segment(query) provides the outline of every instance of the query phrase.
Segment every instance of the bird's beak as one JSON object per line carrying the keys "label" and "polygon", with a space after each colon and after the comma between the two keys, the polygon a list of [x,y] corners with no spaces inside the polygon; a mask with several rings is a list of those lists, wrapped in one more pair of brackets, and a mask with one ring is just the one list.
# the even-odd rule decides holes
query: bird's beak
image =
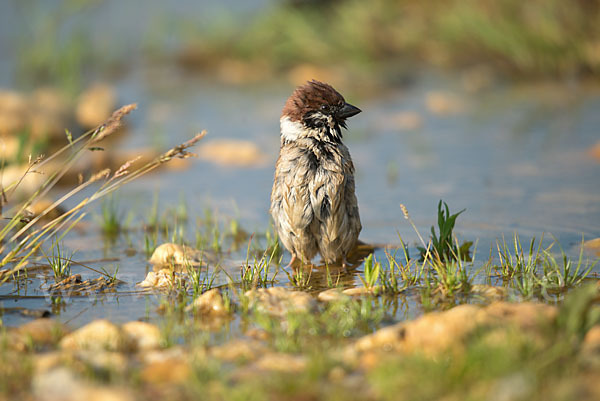
{"label": "bird's beak", "polygon": [[358,108],[350,104],[346,103],[345,103],[343,107],[339,110],[337,111],[336,116],[337,117],[341,119],[345,119],[353,116],[361,112],[362,111]]}

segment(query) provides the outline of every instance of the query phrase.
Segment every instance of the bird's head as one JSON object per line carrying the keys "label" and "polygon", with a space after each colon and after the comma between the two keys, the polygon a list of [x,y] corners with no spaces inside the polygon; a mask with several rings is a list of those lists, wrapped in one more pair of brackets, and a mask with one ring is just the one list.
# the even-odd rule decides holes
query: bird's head
{"label": "bird's head", "polygon": [[346,128],[346,119],[360,113],[360,109],[346,102],[343,96],[328,84],[313,80],[302,86],[297,87],[287,100],[283,109],[280,121],[281,127],[282,140],[287,142],[309,137],[322,141],[337,143],[341,142],[342,137],[341,128]]}

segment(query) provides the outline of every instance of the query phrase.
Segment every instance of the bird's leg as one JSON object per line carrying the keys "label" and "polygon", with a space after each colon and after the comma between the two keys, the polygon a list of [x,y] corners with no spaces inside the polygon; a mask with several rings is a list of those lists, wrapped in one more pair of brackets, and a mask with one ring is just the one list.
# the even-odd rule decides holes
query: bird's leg
{"label": "bird's leg", "polygon": [[290,261],[286,267],[287,268],[292,267],[297,258],[296,254],[294,253],[292,253],[292,257]]}
{"label": "bird's leg", "polygon": [[343,255],[341,260],[342,266],[343,268],[347,268],[348,267],[346,257],[346,255]]}

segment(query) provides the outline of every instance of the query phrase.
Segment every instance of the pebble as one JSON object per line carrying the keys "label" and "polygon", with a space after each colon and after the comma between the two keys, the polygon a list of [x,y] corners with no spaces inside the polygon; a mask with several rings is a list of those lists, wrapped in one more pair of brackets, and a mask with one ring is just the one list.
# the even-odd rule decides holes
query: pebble
{"label": "pebble", "polygon": [[593,255],[598,256],[600,257],[600,238],[595,238],[584,242],[583,246],[585,251]]}
{"label": "pebble", "polygon": [[127,390],[105,386],[94,386],[87,383],[80,379],[70,370],[64,367],[60,367],[34,376],[32,380],[32,389],[35,399],[43,401],[128,401],[135,399]]}
{"label": "pebble", "polygon": [[221,316],[229,314],[229,310],[225,305],[220,289],[214,288],[203,293],[199,296],[189,305],[184,309],[187,311],[193,311],[199,314],[217,316]]}
{"label": "pebble", "polygon": [[140,378],[145,382],[153,384],[176,384],[186,382],[190,376],[191,372],[191,368],[188,354],[183,348],[175,346],[166,350],[156,351],[152,351],[144,355],[143,358],[145,365],[140,373]]}
{"label": "pebble", "polygon": [[131,321],[122,325],[122,329],[125,335],[129,337],[129,341],[134,345],[136,350],[141,351],[153,350],[159,348],[161,344],[161,334],[159,329],[156,325],[140,321]]}
{"label": "pebble", "polygon": [[234,339],[222,345],[213,347],[209,350],[210,355],[216,358],[227,362],[244,361],[255,361],[259,356],[268,352],[268,348],[260,341],[252,339]]}
{"label": "pebble", "polygon": [[269,159],[255,143],[246,140],[226,139],[218,139],[203,143],[199,148],[199,157],[204,160],[213,162],[217,164],[229,167],[261,167],[268,164]]}
{"label": "pebble", "polygon": [[504,327],[508,325],[516,326],[522,331],[533,333],[545,323],[551,323],[557,316],[557,308],[548,305],[532,303],[521,303],[515,304],[503,302],[496,302],[486,307],[480,307],[473,305],[461,305],[444,312],[430,312],[414,320],[400,323],[379,330],[372,334],[362,337],[348,349],[348,354],[376,351],[391,352],[412,352],[417,351],[432,356],[447,350],[460,351],[463,347],[463,342],[477,327]]}
{"label": "pebble", "polygon": [[92,350],[127,351],[132,349],[135,345],[131,339],[119,327],[107,320],[102,319],[94,321],[63,337],[60,343],[60,347],[64,350]]}
{"label": "pebble", "polygon": [[150,271],[142,282],[138,283],[137,282],[137,286],[145,288],[167,288],[175,286],[175,272],[170,269],[162,269],[158,271]]}
{"label": "pebble", "polygon": [[250,307],[254,307],[259,311],[274,316],[284,317],[290,312],[308,312],[316,307],[316,301],[310,294],[298,291],[294,291],[281,287],[272,287],[267,289],[261,288],[248,291],[244,295],[250,299]]}
{"label": "pebble", "polygon": [[9,338],[10,338],[10,342],[14,349],[22,351],[26,349],[31,345],[35,348],[45,347],[55,345],[68,330],[59,322],[53,319],[45,318],[40,318],[26,323],[11,332]]}
{"label": "pebble", "polygon": [[105,84],[95,84],[81,94],[77,103],[75,113],[77,121],[83,128],[88,129],[94,128],[102,123],[111,116],[112,112],[116,109],[117,101],[116,91],[113,87]]}
{"label": "pebble", "polygon": [[149,261],[153,264],[158,265],[164,265],[168,264],[177,265],[200,265],[204,253],[188,246],[171,243],[165,243],[158,246],[153,253]]}

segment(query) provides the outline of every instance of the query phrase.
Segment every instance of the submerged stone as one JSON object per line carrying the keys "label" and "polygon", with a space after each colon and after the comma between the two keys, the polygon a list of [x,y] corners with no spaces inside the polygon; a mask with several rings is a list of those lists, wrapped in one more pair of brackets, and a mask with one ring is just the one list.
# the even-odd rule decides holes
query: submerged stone
{"label": "submerged stone", "polygon": [[174,286],[175,282],[175,272],[170,269],[162,269],[158,271],[150,271],[142,282],[138,283],[137,282],[137,286],[147,288],[163,288],[170,287]]}
{"label": "submerged stone", "polygon": [[250,299],[250,307],[254,307],[259,311],[270,315],[283,317],[290,312],[308,312],[316,306],[316,301],[310,294],[298,291],[294,291],[281,287],[272,287],[267,289],[261,288],[248,291],[244,295]]}
{"label": "submerged stone", "polygon": [[229,311],[225,304],[220,289],[215,288],[205,292],[199,296],[189,305],[184,309],[187,311],[193,311],[199,314],[218,316],[223,316],[229,314]]}

